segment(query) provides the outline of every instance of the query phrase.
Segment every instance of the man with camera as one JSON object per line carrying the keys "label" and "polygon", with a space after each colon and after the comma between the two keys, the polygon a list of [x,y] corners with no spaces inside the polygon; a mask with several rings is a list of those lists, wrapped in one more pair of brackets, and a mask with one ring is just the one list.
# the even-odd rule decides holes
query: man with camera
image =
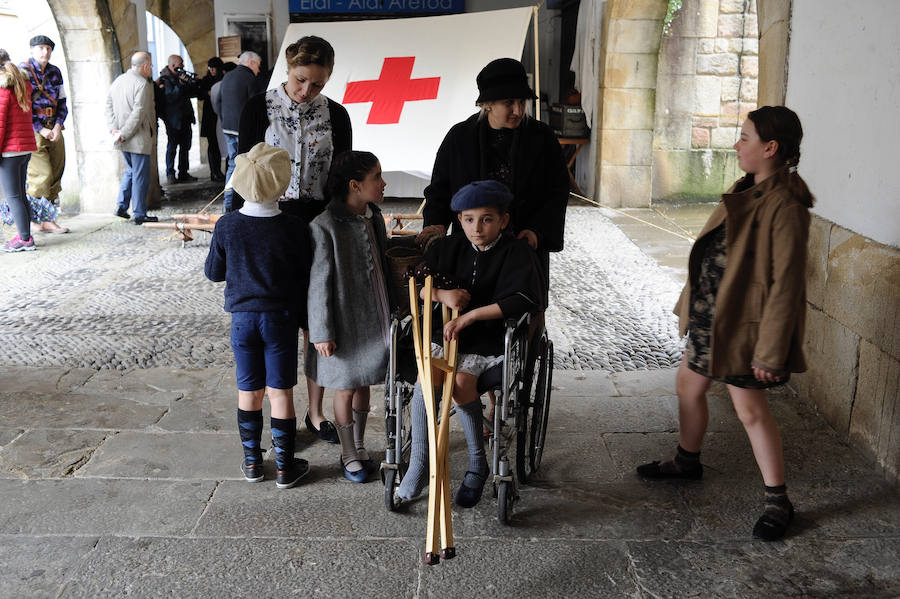
{"label": "man with camera", "polygon": [[[156,82],[157,116],[164,121],[168,140],[165,159],[167,183],[196,181],[196,177],[189,174],[189,160],[188,156],[192,136],[191,125],[196,121],[190,101],[191,97],[199,97],[201,93],[198,78],[194,74],[183,69],[183,59],[177,55],[170,55],[167,66],[161,70],[159,78]],[[175,161],[176,153],[178,154],[178,170],[176,179]]]}

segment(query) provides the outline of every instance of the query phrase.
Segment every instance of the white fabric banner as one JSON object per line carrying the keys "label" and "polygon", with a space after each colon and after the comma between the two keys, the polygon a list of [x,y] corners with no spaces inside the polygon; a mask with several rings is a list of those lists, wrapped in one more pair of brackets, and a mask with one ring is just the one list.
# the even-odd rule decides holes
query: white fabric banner
{"label": "white fabric banner", "polygon": [[349,112],[353,129],[353,149],[371,151],[378,157],[384,171],[403,171],[429,179],[437,149],[450,127],[474,113],[477,95],[476,75],[491,60],[504,57],[520,59],[532,11],[530,7],[430,17],[343,22],[298,23],[289,25],[269,85],[272,89],[286,81],[285,47],[306,35],[317,35],[329,41],[335,50],[335,67],[322,93],[344,105]]}

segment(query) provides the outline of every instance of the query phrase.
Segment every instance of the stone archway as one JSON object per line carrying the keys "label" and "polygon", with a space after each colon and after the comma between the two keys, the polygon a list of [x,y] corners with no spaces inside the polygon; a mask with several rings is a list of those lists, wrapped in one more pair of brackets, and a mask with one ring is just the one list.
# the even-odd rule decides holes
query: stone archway
{"label": "stone archway", "polygon": [[[81,0],[47,0],[60,34],[61,42],[65,50],[69,79],[67,86],[71,122],[68,127],[74,127],[75,150],[74,154],[80,187],[75,193],[80,210],[86,212],[106,212],[112,210],[118,188],[120,168],[119,155],[109,143],[104,115],[107,91],[114,78],[121,73],[121,57],[107,1],[98,0],[88,2]],[[72,165],[72,152],[70,152],[69,169]]]}
{"label": "stone archway", "polygon": [[[108,89],[113,80],[127,68],[130,56],[140,46],[136,5],[129,0],[46,0],[59,30],[60,42],[65,50],[69,80],[67,84],[70,107],[69,129],[73,129],[75,146],[69,153],[69,168],[75,167],[78,173],[79,189],[65,191],[78,199],[68,202],[77,206],[82,212],[108,212],[112,209],[118,191],[120,174],[123,168],[119,152],[114,150],[106,133],[105,106]],[[196,68],[204,67],[207,59],[215,54],[214,12],[212,0],[193,2],[186,0],[147,0],[147,10],[169,23],[182,39]]]}
{"label": "stone archway", "polygon": [[146,10],[169,25],[181,39],[188,51],[191,60],[197,73],[201,75],[205,73],[207,60],[211,57],[217,55],[215,32],[214,6],[212,0],[146,0]]}

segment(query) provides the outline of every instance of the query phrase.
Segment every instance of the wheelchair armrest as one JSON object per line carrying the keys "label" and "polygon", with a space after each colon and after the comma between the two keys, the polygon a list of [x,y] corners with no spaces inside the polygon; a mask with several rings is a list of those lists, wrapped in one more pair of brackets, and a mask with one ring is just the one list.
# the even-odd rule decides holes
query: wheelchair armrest
{"label": "wheelchair armrest", "polygon": [[525,313],[517,319],[515,318],[507,318],[505,321],[505,326],[507,330],[511,329],[514,331],[523,326],[526,326],[530,323],[531,315],[530,313]]}

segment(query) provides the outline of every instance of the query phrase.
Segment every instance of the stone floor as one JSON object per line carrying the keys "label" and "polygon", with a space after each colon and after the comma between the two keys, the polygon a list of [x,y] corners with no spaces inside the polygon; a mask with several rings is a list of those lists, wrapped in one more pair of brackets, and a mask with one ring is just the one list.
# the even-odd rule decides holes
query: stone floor
{"label": "stone floor", "polygon": [[[567,365],[555,371],[547,450],[535,484],[521,487],[511,526],[500,525],[489,493],[474,510],[453,510],[457,558],[431,567],[422,564],[426,504],[420,501],[399,514],[384,510],[380,481],[357,486],[340,477],[337,450],[300,431],[298,455],[311,461],[311,475],[296,489],[276,490],[269,461],[266,482],[254,486],[243,481],[238,467],[241,453],[234,420],[235,389],[218,295],[198,290],[204,284],[196,271],[189,279],[183,253],[206,251],[159,241],[161,235],[103,217],[78,216],[69,236],[38,238],[41,250],[29,256],[0,256],[0,597],[208,597],[212,596],[431,597],[900,597],[900,493],[880,478],[871,464],[840,440],[819,415],[787,389],[771,394],[771,407],[783,431],[787,472],[797,518],[786,540],[769,544],[751,540],[750,531],[761,507],[762,484],[745,435],[722,389],[715,386],[710,398],[710,427],[704,450],[705,479],[694,483],[644,483],[634,475],[634,465],[670,454],[678,438],[673,368],[637,368],[634,362],[618,372]],[[381,389],[375,388],[368,442],[377,455],[383,444]],[[596,278],[596,296],[630,297],[614,287],[634,283],[602,272]],[[454,489],[464,470],[462,434],[453,428],[451,466]],[[571,319],[597,326],[586,314],[598,306],[573,304]],[[632,311],[653,323],[658,305],[650,302]],[[77,273],[63,285],[46,273]],[[554,338],[575,337],[571,330],[550,330]],[[300,385],[296,403],[302,415],[306,400]],[[607,350],[607,354],[630,351],[626,345]],[[666,341],[664,328],[648,336]],[[85,364],[66,361],[81,353]],[[635,269],[649,268],[635,257]]]}

